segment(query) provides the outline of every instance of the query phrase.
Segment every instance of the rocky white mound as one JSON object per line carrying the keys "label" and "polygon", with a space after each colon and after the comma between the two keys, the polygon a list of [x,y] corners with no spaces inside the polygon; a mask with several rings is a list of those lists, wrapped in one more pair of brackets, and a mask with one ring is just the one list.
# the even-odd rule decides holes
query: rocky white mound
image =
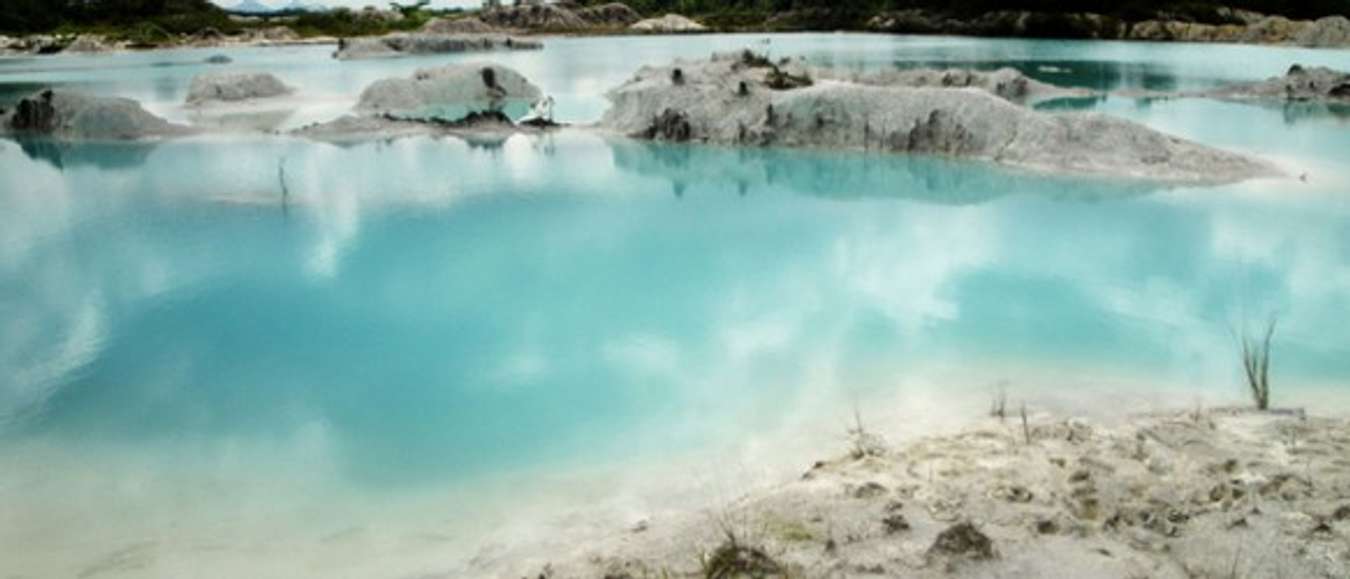
{"label": "rocky white mound", "polygon": [[579,15],[562,7],[546,4],[533,4],[517,6],[505,6],[485,10],[479,14],[479,18],[490,25],[501,28],[541,30],[577,30],[590,27],[589,23]]}
{"label": "rocky white mound", "polygon": [[556,577],[997,577],[1151,577],[1161,579],[1207,577],[1350,577],[1350,420],[1240,411],[1141,416],[1112,429],[1074,420],[1008,418],[956,435],[924,439],[895,449],[856,430],[849,454],[812,465],[799,480],[752,493],[727,506],[652,519],[630,529],[576,543],[575,549],[516,556],[501,576],[537,573],[543,567]]}
{"label": "rocky white mound", "polygon": [[541,42],[498,35],[462,34],[430,34],[426,33],[406,34],[399,33],[376,37],[345,38],[340,40],[334,58],[341,60],[435,54],[448,54],[470,52],[484,52],[500,50],[536,50],[544,48]]}
{"label": "rocky white mound", "polygon": [[1240,99],[1288,101],[1350,101],[1350,74],[1323,67],[1305,67],[1298,65],[1293,65],[1284,76],[1271,78],[1260,82],[1223,87],[1212,91],[1202,92],[1199,96]]}
{"label": "rocky white mound", "polygon": [[676,14],[668,14],[661,17],[642,20],[631,25],[630,29],[634,31],[656,33],[676,33],[699,32],[707,30],[705,26],[687,17]]}
{"label": "rocky white mound", "polygon": [[603,27],[623,27],[631,25],[641,20],[641,15],[627,5],[618,2],[578,9],[574,12],[581,18],[592,25]]}
{"label": "rocky white mound", "polygon": [[991,71],[981,71],[965,69],[891,69],[867,73],[840,73],[827,69],[810,69],[809,73],[819,78],[835,79],[867,85],[890,87],[978,88],[1010,101],[1025,104],[1058,98],[1086,96],[1093,94],[1091,90],[1060,87],[1035,80],[1014,69],[1006,67]]}
{"label": "rocky white mound", "polygon": [[293,89],[285,84],[272,74],[262,73],[214,73],[199,75],[193,78],[186,101],[190,105],[202,105],[210,103],[235,103],[252,100],[279,97],[292,93]]}
{"label": "rocky white mound", "polygon": [[422,33],[443,35],[464,34],[488,34],[500,31],[475,17],[467,17],[456,19],[435,18],[429,21],[420,29]]}
{"label": "rocky white mound", "polygon": [[365,113],[418,116],[436,110],[455,110],[461,112],[452,116],[461,117],[476,112],[498,111],[509,102],[531,104],[541,97],[540,89],[514,70],[503,66],[488,64],[459,64],[417,71],[412,78],[383,79],[363,90],[356,109]]}
{"label": "rocky white mound", "polygon": [[1175,183],[1216,184],[1281,174],[1269,163],[1169,136],[1132,122],[1100,114],[1071,113],[1059,114],[1041,113],[1009,102],[980,89],[883,86],[831,80],[813,81],[811,69],[797,62],[772,63],[752,55],[718,55],[709,60],[678,62],[670,66],[642,68],[636,77],[607,95],[612,104],[599,124],[604,128],[638,138],[737,145],[804,147],[939,154],[986,160],[1043,171],[1130,177]]}
{"label": "rocky white mound", "polygon": [[173,124],[148,112],[138,102],[128,99],[91,96],[68,91],[47,90],[21,99],[13,110],[0,112],[0,128],[13,133],[35,135],[72,140],[127,140],[180,135],[192,132],[189,128]]}

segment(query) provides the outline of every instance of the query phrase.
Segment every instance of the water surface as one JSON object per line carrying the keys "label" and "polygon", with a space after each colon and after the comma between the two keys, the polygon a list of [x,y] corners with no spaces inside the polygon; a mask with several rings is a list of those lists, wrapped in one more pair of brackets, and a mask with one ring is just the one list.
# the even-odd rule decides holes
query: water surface
{"label": "water surface", "polygon": [[[539,525],[600,513],[614,522],[641,518],[657,506],[671,472],[716,485],[813,461],[782,449],[832,452],[855,402],[882,428],[916,435],[926,415],[972,413],[1000,386],[1031,405],[1073,411],[1243,402],[1233,334],[1279,317],[1273,370],[1278,402],[1343,411],[1350,391],[1350,126],[1336,109],[1110,98],[1045,105],[1108,112],[1201,142],[1269,157],[1304,178],[1191,189],[1028,173],[982,163],[870,154],[650,145],[575,131],[497,139],[411,138],[343,146],[256,134],[161,142],[93,145],[0,140],[0,544],[17,545],[16,572],[34,576],[402,576],[453,571],[482,546],[527,539]],[[1294,62],[1350,68],[1350,53],[1280,48],[829,35],[550,39],[544,52],[495,55],[555,95],[564,120],[591,122],[605,109],[602,93],[647,64],[749,46],[839,66],[1014,66],[1050,82],[1102,88],[1191,89],[1279,74]],[[178,121],[194,120],[179,104],[205,56],[225,51],[238,68],[271,71],[302,90],[276,126],[294,126],[342,115],[367,83],[458,58],[336,62],[320,47],[170,52],[0,61],[0,95],[56,84],[133,98]]]}

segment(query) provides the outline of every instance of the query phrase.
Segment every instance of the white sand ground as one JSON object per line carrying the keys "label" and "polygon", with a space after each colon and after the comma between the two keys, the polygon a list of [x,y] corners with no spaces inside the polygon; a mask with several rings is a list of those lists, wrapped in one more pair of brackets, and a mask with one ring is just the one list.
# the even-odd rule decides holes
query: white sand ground
{"label": "white sand ground", "polygon": [[895,448],[873,439],[835,458],[812,465],[797,479],[751,493],[715,509],[694,509],[644,521],[597,540],[578,541],[548,553],[516,553],[485,560],[475,574],[506,577],[1120,577],[1254,578],[1259,577],[1350,577],[1350,421],[1291,413],[1262,413],[1231,409],[1147,414],[1131,417],[1112,427],[1047,415],[1030,416],[1025,427],[1016,408],[1003,419],[991,418],[959,434],[924,438]]}

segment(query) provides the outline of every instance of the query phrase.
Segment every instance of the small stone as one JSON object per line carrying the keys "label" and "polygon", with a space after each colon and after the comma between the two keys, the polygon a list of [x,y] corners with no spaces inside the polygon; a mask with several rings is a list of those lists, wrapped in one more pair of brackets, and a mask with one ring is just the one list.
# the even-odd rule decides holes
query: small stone
{"label": "small stone", "polygon": [[997,487],[992,494],[995,497],[1013,503],[1028,503],[1033,500],[1034,494],[1029,490],[1024,487],[1013,485]]}
{"label": "small stone", "polygon": [[879,483],[873,481],[869,481],[851,491],[851,496],[856,499],[869,499],[878,497],[887,493],[887,488]]}
{"label": "small stone", "polygon": [[1350,520],[1350,505],[1343,505],[1335,510],[1330,517],[1336,521],[1343,521]]}
{"label": "small stone", "polygon": [[1221,484],[1212,488],[1208,494],[1209,501],[1216,502],[1222,500],[1226,494],[1225,486]]}
{"label": "small stone", "polygon": [[899,513],[893,513],[883,518],[882,523],[887,535],[892,535],[901,532],[910,530],[911,526],[903,514]]}
{"label": "small stone", "polygon": [[948,528],[939,534],[928,551],[930,555],[942,555],[966,558],[974,560],[988,560],[996,557],[992,540],[969,522],[962,522]]}
{"label": "small stone", "polygon": [[1327,537],[1334,536],[1335,532],[1327,520],[1321,520],[1309,531],[1309,535],[1315,537]]}

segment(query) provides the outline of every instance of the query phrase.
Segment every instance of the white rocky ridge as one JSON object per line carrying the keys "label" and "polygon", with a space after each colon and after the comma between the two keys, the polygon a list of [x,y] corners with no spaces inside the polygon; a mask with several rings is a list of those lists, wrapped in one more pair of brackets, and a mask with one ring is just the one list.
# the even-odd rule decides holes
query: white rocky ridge
{"label": "white rocky ridge", "polygon": [[429,21],[421,27],[420,32],[430,34],[452,35],[457,34],[490,34],[500,32],[499,30],[475,17],[466,17],[457,19],[441,18],[435,18]]}
{"label": "white rocky ridge", "polygon": [[484,10],[477,15],[481,20],[494,27],[510,29],[535,30],[580,30],[591,26],[588,22],[576,13],[563,6],[541,3],[526,3],[510,6],[499,6]]}
{"label": "white rocky ridge", "polygon": [[1274,101],[1330,101],[1350,102],[1350,74],[1323,67],[1305,67],[1295,64],[1284,75],[1257,82],[1233,85],[1183,96],[1197,96],[1241,100]]}
{"label": "white rocky ridge", "polygon": [[1094,91],[1083,89],[1060,87],[1035,80],[1012,68],[1005,67],[991,71],[983,71],[964,69],[934,69],[928,68],[906,69],[893,69],[864,73],[842,73],[830,69],[812,68],[807,72],[816,78],[840,80],[866,85],[889,87],[978,88],[1010,101],[1022,104],[1029,104],[1058,98],[1090,96]]}
{"label": "white rocky ridge", "polygon": [[1343,16],[1327,16],[1319,19],[1299,28],[1292,40],[1294,44],[1307,47],[1343,47],[1350,46],[1350,20]]}
{"label": "white rocky ridge", "polygon": [[667,14],[661,17],[645,19],[632,24],[629,28],[634,31],[653,33],[685,33],[706,31],[707,27],[687,17],[676,14]]}
{"label": "white rocky ridge", "polygon": [[339,41],[338,49],[333,56],[340,60],[434,54],[447,54],[471,52],[485,52],[499,50],[540,50],[544,46],[538,41],[493,34],[453,34],[421,33],[409,34],[399,33],[376,37],[343,38]]}
{"label": "white rocky ridge", "polygon": [[19,100],[14,110],[0,111],[0,131],[68,140],[130,140],[183,135],[193,132],[191,128],[173,124],[148,112],[136,101],[123,98],[97,97],[74,92],[55,90],[46,90]]}
{"label": "white rocky ridge", "polygon": [[581,18],[593,26],[608,27],[620,27],[629,26],[643,19],[640,14],[627,5],[619,2],[613,2],[601,5],[578,9],[575,13]]}
{"label": "white rocky ridge", "polygon": [[410,78],[383,79],[367,87],[360,96],[357,109],[363,113],[418,117],[432,117],[448,121],[454,121],[476,112],[503,111],[508,108],[521,109],[521,115],[542,96],[541,90],[513,69],[493,64],[456,64],[437,68],[419,70]]}
{"label": "white rocky ridge", "polygon": [[193,77],[186,100],[187,104],[197,106],[213,103],[233,103],[284,96],[292,93],[293,89],[271,74],[265,73],[214,73],[200,75]]}
{"label": "white rocky ridge", "polygon": [[1041,113],[1009,102],[982,89],[879,86],[836,80],[811,81],[811,68],[796,62],[774,64],[748,56],[719,55],[709,59],[641,69],[633,79],[608,94],[612,104],[599,124],[602,128],[638,138],[749,146],[779,146],[939,154],[986,160],[1034,170],[1137,178],[1175,183],[1215,184],[1283,174],[1266,162],[1179,139],[1132,122],[1096,113]]}

